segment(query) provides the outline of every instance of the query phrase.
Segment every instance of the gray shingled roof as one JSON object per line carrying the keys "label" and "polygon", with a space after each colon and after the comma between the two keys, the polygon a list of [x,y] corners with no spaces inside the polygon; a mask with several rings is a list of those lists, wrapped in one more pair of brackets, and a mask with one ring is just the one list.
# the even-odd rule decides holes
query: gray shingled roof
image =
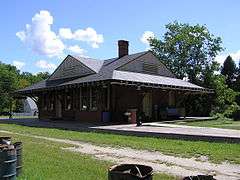
{"label": "gray shingled roof", "polygon": [[32,85],[22,89],[18,90],[18,92],[22,92],[31,90],[36,89],[42,89],[47,87],[46,83],[47,81],[48,80],[45,80],[41,81]]}
{"label": "gray shingled roof", "polygon": [[105,62],[100,70],[97,74],[93,74],[85,77],[81,77],[72,81],[67,82],[62,85],[76,84],[80,84],[79,83],[96,81],[105,80],[110,80],[112,79],[113,71],[118,68],[125,64],[126,64],[131,61],[147,53],[147,51],[144,52],[138,53],[130,55],[124,56],[121,58],[116,58],[109,60],[106,61],[108,62]]}
{"label": "gray shingled roof", "polygon": [[58,81],[50,82],[46,80],[42,81],[31,86],[23,89],[19,90],[19,92],[23,92],[31,90],[42,89],[59,86],[64,86],[72,84],[79,84],[87,82],[93,82],[106,80],[119,81],[124,81],[140,83],[146,83],[158,85],[174,86],[191,89],[203,90],[205,89],[201,87],[180,79],[165,77],[164,76],[152,75],[141,73],[123,71],[115,70],[118,68],[144,55],[150,51],[147,51],[134,54],[124,56],[120,58],[115,58],[104,60],[97,60],[89,58],[77,57],[73,57],[80,61],[84,64],[91,69],[97,73],[83,77],[79,77],[73,80]]}
{"label": "gray shingled roof", "polygon": [[191,83],[180,79],[173,78],[161,76],[146,74],[133,72],[121,71],[114,70],[112,79],[117,80],[128,81],[132,82],[147,83],[160,85],[175,86],[189,88],[205,89],[204,88]]}
{"label": "gray shingled roof", "polygon": [[104,60],[98,60],[90,58],[80,57],[74,56],[74,58],[78,60],[85,65],[97,73],[98,73],[102,66],[104,62]]}

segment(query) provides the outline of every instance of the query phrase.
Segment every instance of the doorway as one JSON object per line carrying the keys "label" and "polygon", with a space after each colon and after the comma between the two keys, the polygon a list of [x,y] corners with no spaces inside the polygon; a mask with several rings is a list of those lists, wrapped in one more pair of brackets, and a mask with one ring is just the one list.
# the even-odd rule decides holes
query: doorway
{"label": "doorway", "polygon": [[143,111],[146,117],[150,118],[151,120],[152,116],[152,93],[146,93],[143,98]]}

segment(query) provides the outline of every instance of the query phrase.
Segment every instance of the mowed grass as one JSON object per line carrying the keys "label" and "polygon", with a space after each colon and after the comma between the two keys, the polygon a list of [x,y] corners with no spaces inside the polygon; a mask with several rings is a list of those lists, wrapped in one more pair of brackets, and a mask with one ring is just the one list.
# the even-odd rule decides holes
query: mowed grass
{"label": "mowed grass", "polygon": [[226,120],[222,119],[219,119],[215,120],[204,121],[188,122],[185,121],[183,122],[178,122],[175,124],[187,125],[191,126],[208,127],[222,128],[229,129],[233,129],[240,130],[240,121]]}
{"label": "mowed grass", "polygon": [[75,131],[54,129],[46,128],[37,128],[17,125],[9,124],[0,124],[0,130],[8,130],[12,132],[24,133],[25,134],[39,135],[49,137],[61,138],[66,139],[77,140],[86,142],[90,142],[96,144],[104,146],[112,146],[116,147],[118,146],[129,147],[137,149],[142,149],[154,151],[159,151],[165,154],[168,154],[185,157],[189,157],[208,156],[209,160],[213,162],[220,163],[224,161],[240,164],[240,144],[222,143],[218,143],[198,141],[193,141],[175,140],[159,138],[141,137],[121,135],[117,135],[104,133],[88,132],[79,132]]}
{"label": "mowed grass", "polygon": [[[23,174],[17,179],[24,180],[74,180],[80,179],[83,180],[107,180],[107,169],[114,164],[111,162],[97,160],[88,155],[84,155],[77,153],[66,151],[61,148],[65,147],[69,147],[69,145],[65,144],[50,142],[52,141],[42,140],[37,138],[33,138],[20,135],[15,135],[4,133],[0,133],[0,136],[11,136],[14,142],[17,141],[23,141]],[[163,174],[154,174],[154,180],[162,179],[171,180],[178,178],[169,175]]]}
{"label": "mowed grass", "polygon": [[[14,141],[23,141],[23,173],[20,179],[34,179],[38,180],[53,179],[60,179],[64,180],[69,179],[82,179],[90,180],[95,179],[106,179],[107,176],[106,171],[111,164],[107,162],[103,161],[98,161],[94,159],[89,156],[77,154],[78,153],[67,152],[61,149],[61,147],[68,147],[64,144],[55,143],[43,140],[21,136],[15,136],[11,135]],[[0,133],[1,136],[8,135],[6,134]]]}
{"label": "mowed grass", "polygon": [[[27,118],[31,119],[38,118],[38,116],[17,116],[13,115],[12,118],[17,119],[29,119]],[[9,116],[0,116],[0,119],[9,119]]]}

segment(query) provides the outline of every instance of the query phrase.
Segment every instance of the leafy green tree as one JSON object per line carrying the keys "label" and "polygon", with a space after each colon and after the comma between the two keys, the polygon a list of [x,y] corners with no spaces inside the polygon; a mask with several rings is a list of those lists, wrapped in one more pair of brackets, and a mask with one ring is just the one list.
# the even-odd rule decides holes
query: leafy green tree
{"label": "leafy green tree", "polygon": [[7,64],[1,63],[0,61],[0,112],[7,111],[11,110],[10,109],[10,105],[12,104],[15,109],[22,109],[20,101],[16,100],[14,101],[13,95],[16,95],[15,91],[18,89],[24,88],[49,77],[50,74],[47,72],[41,72],[35,75],[32,74],[28,72],[19,73],[21,72],[14,66]]}
{"label": "leafy green tree", "polygon": [[240,92],[240,59],[239,62],[237,69],[236,67],[237,71],[236,69],[237,72],[236,73],[236,79],[234,83],[234,88],[235,90]]}
{"label": "leafy green tree", "polygon": [[[236,79],[233,84],[233,89],[238,92],[240,92],[240,60],[239,61],[239,62],[236,75]],[[240,93],[236,96],[236,102],[239,106],[240,104]]]}
{"label": "leafy green tree", "polygon": [[18,85],[18,75],[19,71],[13,66],[4,64],[0,62],[0,103],[0,112],[4,111],[8,111],[10,107],[10,104],[12,101],[13,100],[11,94],[17,89]]}
{"label": "leafy green tree", "polygon": [[214,60],[218,53],[223,50],[221,38],[217,37],[210,33],[206,26],[197,24],[198,25],[192,25],[180,23],[176,22],[166,25],[166,32],[163,37],[163,40],[155,38],[150,38],[149,40],[151,49],[155,54],[178,78],[182,79],[186,77],[192,82],[198,84],[202,85],[204,80],[203,73],[207,70],[215,68],[217,63]]}
{"label": "leafy green tree", "polygon": [[31,84],[28,80],[23,78],[19,78],[19,79],[18,83],[19,81],[18,89],[22,89],[26,87],[31,85]]}
{"label": "leafy green tree", "polygon": [[206,70],[202,72],[203,80],[203,84],[204,86],[209,88],[214,89],[214,81],[216,77],[215,72],[220,70],[220,66],[218,62],[214,61],[213,61],[211,65],[206,65],[205,69]]}
{"label": "leafy green tree", "polygon": [[33,84],[48,78],[51,75],[47,72],[40,72],[35,75],[32,74],[28,72],[24,72],[20,75],[19,80],[20,78],[19,82],[20,80],[20,85],[19,89],[22,88],[26,87]]}
{"label": "leafy green tree", "polygon": [[236,92],[230,88],[225,84],[225,76],[221,75],[216,75],[213,81],[213,87],[215,90],[215,101],[214,103],[215,107],[215,111],[218,112],[223,113],[227,108],[235,103],[236,96],[240,93]]}
{"label": "leafy green tree", "polygon": [[49,76],[50,78],[50,74],[47,72],[40,72],[36,74],[36,76],[39,80],[43,80],[48,78]]}
{"label": "leafy green tree", "polygon": [[232,88],[233,82],[234,81],[236,77],[237,69],[236,65],[231,56],[229,55],[226,59],[223,64],[223,66],[221,70],[221,74],[226,76],[226,82],[230,88],[231,86]]}

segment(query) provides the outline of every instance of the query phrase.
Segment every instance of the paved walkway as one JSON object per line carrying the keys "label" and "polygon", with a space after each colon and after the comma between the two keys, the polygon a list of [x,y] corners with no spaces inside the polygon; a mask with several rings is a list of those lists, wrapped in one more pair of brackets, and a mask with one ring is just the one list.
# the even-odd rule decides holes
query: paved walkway
{"label": "paved walkway", "polygon": [[170,138],[177,139],[196,140],[213,141],[219,141],[240,143],[240,130],[235,130],[215,128],[203,127],[195,127],[182,125],[178,125],[162,123],[144,123],[143,126],[137,127],[133,124],[117,125],[112,125],[100,124],[102,125],[85,124],[72,121],[40,121],[36,119],[11,119],[13,120],[5,119],[0,119],[0,123],[9,123],[22,125],[36,127],[46,127],[51,128],[66,129],[78,131],[90,131],[109,132],[118,134],[143,136],[158,137]]}
{"label": "paved walkway", "polygon": [[160,123],[144,123],[143,126],[137,127],[136,126],[136,125],[129,124],[131,125],[117,125],[103,126],[95,127],[95,129],[98,129],[121,133],[125,132],[125,133],[141,135],[163,137],[169,138],[197,140],[216,141],[223,141],[240,143],[240,130],[221,129],[219,128],[200,127],[196,127],[181,125],[170,124]]}

